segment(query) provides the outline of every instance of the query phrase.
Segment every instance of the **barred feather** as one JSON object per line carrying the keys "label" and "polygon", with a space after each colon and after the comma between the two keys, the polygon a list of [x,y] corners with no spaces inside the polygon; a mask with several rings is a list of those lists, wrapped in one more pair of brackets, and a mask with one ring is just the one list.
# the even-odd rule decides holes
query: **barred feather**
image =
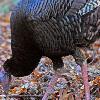
{"label": "barred feather", "polygon": [[28,75],[36,66],[41,56],[47,56],[52,59],[56,68],[58,67],[62,67],[62,63],[61,58],[63,56],[69,55],[74,55],[76,52],[76,48],[79,47],[87,47],[99,37],[100,39],[100,1],[98,0],[21,0],[18,5],[13,11],[11,17],[11,36],[12,54],[12,58],[6,61],[4,65],[5,69],[6,69],[14,75],[17,76],[21,76]]}

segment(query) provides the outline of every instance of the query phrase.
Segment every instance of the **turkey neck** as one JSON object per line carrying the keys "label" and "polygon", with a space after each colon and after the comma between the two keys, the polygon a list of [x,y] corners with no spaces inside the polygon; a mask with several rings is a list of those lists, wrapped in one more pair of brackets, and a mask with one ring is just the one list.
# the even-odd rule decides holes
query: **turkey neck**
{"label": "turkey neck", "polygon": [[89,13],[81,17],[82,19],[82,23],[83,21],[82,25],[82,29],[83,37],[86,42],[87,46],[88,45],[94,42],[98,39],[100,38],[100,5],[99,7],[93,10]]}

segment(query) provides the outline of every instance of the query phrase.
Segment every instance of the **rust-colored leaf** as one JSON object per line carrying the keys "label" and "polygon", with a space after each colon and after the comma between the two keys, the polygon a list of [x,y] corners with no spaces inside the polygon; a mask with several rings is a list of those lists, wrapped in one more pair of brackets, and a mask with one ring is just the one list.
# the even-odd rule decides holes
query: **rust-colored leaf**
{"label": "rust-colored leaf", "polygon": [[40,73],[36,70],[35,69],[32,73],[33,76],[38,79],[43,76],[42,75],[41,73]]}
{"label": "rust-colored leaf", "polygon": [[93,80],[93,84],[96,85],[100,86],[100,76],[98,76],[94,79],[96,80]]}

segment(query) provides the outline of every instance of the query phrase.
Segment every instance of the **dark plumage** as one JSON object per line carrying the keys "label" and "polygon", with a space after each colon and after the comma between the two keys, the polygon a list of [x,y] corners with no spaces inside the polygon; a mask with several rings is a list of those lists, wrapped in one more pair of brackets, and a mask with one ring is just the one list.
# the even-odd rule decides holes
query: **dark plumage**
{"label": "dark plumage", "polygon": [[[89,88],[87,71],[87,67],[86,63],[84,63],[85,58],[81,50],[80,49],[85,47],[89,47],[89,45],[95,41],[99,38],[100,38],[100,1],[98,0],[21,0],[17,6],[12,12],[11,19],[11,39],[12,57],[9,59],[4,63],[4,67],[5,71],[15,76],[19,76],[19,77],[27,75],[31,73],[36,67],[39,61],[42,56],[46,56],[52,59],[54,68],[55,69],[59,68],[63,66],[63,63],[61,58],[62,56],[71,55],[73,56],[78,64],[82,66],[83,84],[84,82],[86,100],[90,100],[90,92]],[[44,96],[42,100],[47,100],[48,95],[48,91]],[[58,80],[56,76],[53,80],[54,81]],[[49,85],[51,88],[52,86]],[[47,92],[49,88],[49,87],[48,87]]]}
{"label": "dark plumage", "polygon": [[[83,47],[87,47],[92,43],[98,38],[100,37],[100,6],[98,6],[98,2],[100,1],[92,0],[81,0],[22,0],[12,12],[11,19],[11,39],[12,57],[5,62],[4,66],[5,70],[11,73],[12,75],[17,76],[23,76],[27,75],[31,73],[33,69],[35,69],[39,61],[42,56],[46,56],[52,59],[54,66],[55,70],[56,69],[63,66],[63,63],[61,59],[62,56],[71,55],[73,55],[76,60],[78,64],[81,64],[84,59],[82,54],[81,53],[79,48]],[[93,6],[92,2],[97,6]],[[89,1],[91,5],[90,7],[89,5]]]}

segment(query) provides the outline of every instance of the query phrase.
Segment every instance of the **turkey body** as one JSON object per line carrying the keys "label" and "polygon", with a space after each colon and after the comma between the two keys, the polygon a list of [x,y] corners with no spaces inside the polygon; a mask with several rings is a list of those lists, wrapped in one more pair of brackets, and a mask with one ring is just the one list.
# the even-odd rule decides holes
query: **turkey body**
{"label": "turkey body", "polygon": [[56,69],[63,66],[63,63],[61,59],[62,56],[71,55],[73,55],[76,59],[76,54],[77,48],[86,47],[87,47],[92,43],[98,38],[100,37],[100,32],[99,27],[100,21],[99,23],[100,17],[100,8],[99,6],[92,10],[88,13],[81,16],[79,12],[80,8],[81,10],[89,0],[22,0],[12,12],[11,19],[11,39],[12,57],[5,62],[4,67],[5,69],[15,76],[23,76],[27,75],[31,73],[33,69],[35,69],[39,61],[42,56],[46,56],[52,59],[54,66],[55,70]]}

